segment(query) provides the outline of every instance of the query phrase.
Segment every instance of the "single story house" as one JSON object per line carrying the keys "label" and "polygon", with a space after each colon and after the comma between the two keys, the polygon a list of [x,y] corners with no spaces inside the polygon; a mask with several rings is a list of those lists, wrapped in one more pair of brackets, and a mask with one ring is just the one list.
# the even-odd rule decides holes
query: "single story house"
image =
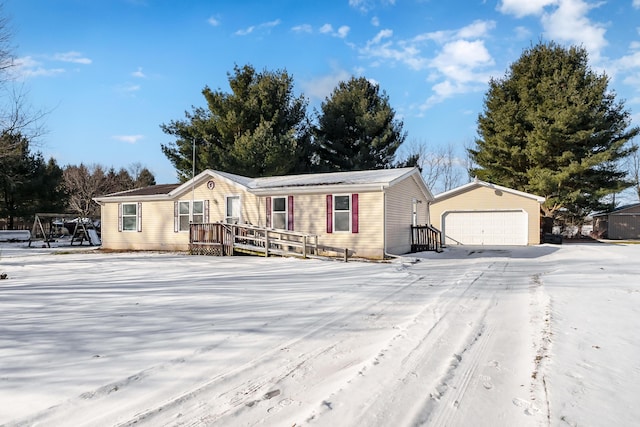
{"label": "single story house", "polygon": [[540,243],[540,205],[546,200],[541,197],[475,179],[474,181],[435,196],[430,208],[432,225],[441,230],[444,245],[462,244],[467,245],[534,245]]}
{"label": "single story house", "polygon": [[594,233],[610,239],[620,240],[633,239],[640,239],[640,203],[621,206],[610,211],[593,215],[594,223]]}
{"label": "single story house", "polygon": [[429,216],[428,209],[433,197],[417,168],[391,169],[251,178],[208,169],[183,184],[159,185],[110,194],[94,198],[101,206],[102,247],[117,250],[155,250],[186,251],[189,247],[189,223],[209,223],[218,222],[246,224],[269,228],[298,231],[318,236],[319,245],[348,249],[353,256],[376,259],[409,252],[411,248],[411,225],[426,224]]}

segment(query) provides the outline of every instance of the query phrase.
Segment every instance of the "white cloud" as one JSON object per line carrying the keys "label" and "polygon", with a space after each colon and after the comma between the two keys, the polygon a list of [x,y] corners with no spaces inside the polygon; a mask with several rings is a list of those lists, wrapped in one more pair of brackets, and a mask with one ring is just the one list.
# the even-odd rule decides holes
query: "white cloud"
{"label": "white cloud", "polygon": [[632,2],[634,8],[636,8],[640,9],[640,0],[633,0],[633,4]]}
{"label": "white cloud", "polygon": [[350,30],[349,26],[344,25],[338,28],[339,29],[334,31],[334,30],[333,26],[331,24],[327,23],[320,27],[319,32],[322,34],[329,34],[335,37],[341,38],[345,38],[348,34]]}
{"label": "white cloud", "polygon": [[139,91],[141,88],[141,86],[137,84],[126,83],[116,87],[116,90],[122,94],[129,95],[133,94],[135,92]]}
{"label": "white cloud", "polygon": [[210,16],[207,21],[210,25],[215,27],[220,25],[220,20],[214,16]]}
{"label": "white cloud", "polygon": [[557,4],[558,0],[502,0],[499,4],[497,8],[501,13],[513,15],[519,18],[529,15],[538,15],[542,14],[546,6]]}
{"label": "white cloud", "polygon": [[376,27],[378,27],[380,25],[380,21],[378,17],[377,16],[373,16],[371,20],[371,24]]}
{"label": "white cloud", "polygon": [[452,40],[461,39],[471,39],[487,37],[491,31],[496,27],[496,22],[491,20],[487,21],[477,20],[470,24],[457,30],[447,30],[424,33],[413,38],[412,42],[418,43],[426,41],[433,41],[437,43],[445,43]]}
{"label": "white cloud", "polygon": [[312,26],[308,24],[301,24],[303,25],[299,25],[292,27],[292,31],[299,33],[312,33],[313,31]]}
{"label": "white cloud", "polygon": [[57,53],[53,55],[52,59],[57,61],[74,63],[87,65],[92,63],[92,60],[88,58],[82,56],[80,52],[71,51],[64,53]]}
{"label": "white cloud", "polygon": [[495,29],[496,25],[495,21],[477,20],[471,24],[462,28],[455,33],[455,38],[469,39],[473,39],[487,36],[491,30]]}
{"label": "white cloud", "polygon": [[372,44],[376,44],[380,43],[383,39],[392,37],[393,33],[393,31],[389,29],[385,29],[380,31],[376,35],[370,42]]}
{"label": "white cloud", "polygon": [[142,68],[143,67],[137,67],[139,68],[135,71],[131,73],[132,76],[138,78],[146,78],[147,76],[143,73]]}
{"label": "white cloud", "polygon": [[251,34],[255,31],[259,31],[263,30],[268,32],[272,28],[278,26],[281,22],[278,18],[277,20],[262,23],[258,25],[246,27],[248,28],[242,29],[235,32],[235,35],[243,36]]}
{"label": "white cloud", "polygon": [[486,87],[486,83],[489,78],[489,73],[481,72],[494,64],[493,59],[486,48],[483,41],[479,40],[473,41],[457,40],[446,44],[435,58],[431,61],[430,66],[437,71],[432,77],[440,81],[432,86],[433,94],[421,108],[426,109],[446,99],[458,94],[481,90]]}
{"label": "white cloud", "polygon": [[548,38],[560,42],[567,42],[573,44],[583,45],[590,55],[590,59],[595,62],[599,59],[601,50],[608,44],[605,38],[606,28],[601,24],[592,22],[587,16],[588,12],[598,6],[586,3],[584,0],[560,0],[558,8],[549,13],[545,13],[542,18],[542,23]]}
{"label": "white cloud", "polygon": [[332,25],[327,23],[320,27],[319,31],[321,32],[319,33],[328,34],[333,33],[333,29]]}
{"label": "white cloud", "polygon": [[142,135],[114,135],[116,136],[112,136],[112,138],[118,141],[125,142],[131,144],[135,144],[140,140],[144,138],[144,136]]}
{"label": "white cloud", "polygon": [[313,98],[323,100],[330,95],[337,86],[339,82],[349,80],[353,74],[341,69],[336,69],[330,74],[325,75],[309,81],[303,82],[301,84],[304,93]]}
{"label": "white cloud", "polygon": [[519,26],[515,28],[515,36],[518,40],[522,40],[531,38],[532,34],[532,33],[528,28],[521,26]]}
{"label": "white cloud", "polygon": [[42,63],[29,56],[14,59],[14,67],[8,70],[17,78],[24,79],[34,77],[48,77],[58,75],[66,72],[66,70],[62,68],[45,68]]}
{"label": "white cloud", "polygon": [[344,25],[340,27],[334,35],[340,38],[345,38],[348,34],[350,30],[350,28],[351,27]]}
{"label": "white cloud", "polygon": [[391,30],[382,30],[359,51],[364,56],[378,60],[403,63],[413,69],[418,70],[423,69],[427,63],[425,58],[421,57],[419,49],[414,45],[403,41],[395,42],[390,40],[385,42],[384,40],[392,36]]}
{"label": "white cloud", "polygon": [[350,7],[358,9],[363,12],[367,12],[372,6],[369,0],[349,0],[349,5]]}
{"label": "white cloud", "polygon": [[477,81],[480,80],[485,81],[485,76],[479,76],[473,71],[480,68],[493,65],[494,61],[486,48],[483,41],[478,40],[471,42],[464,40],[457,40],[446,44],[438,55],[431,62],[430,66],[435,68],[449,79],[461,82]]}

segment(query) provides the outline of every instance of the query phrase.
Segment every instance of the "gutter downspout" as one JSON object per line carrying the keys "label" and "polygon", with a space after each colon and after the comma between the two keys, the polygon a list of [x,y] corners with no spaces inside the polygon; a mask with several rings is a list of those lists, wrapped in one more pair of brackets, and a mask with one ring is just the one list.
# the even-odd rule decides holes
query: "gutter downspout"
{"label": "gutter downspout", "polygon": [[387,252],[387,237],[386,233],[387,229],[386,225],[387,217],[387,200],[386,202],[387,195],[385,187],[381,185],[381,189],[383,194],[383,257],[393,258],[396,259],[400,258],[401,256],[395,254],[391,254]]}

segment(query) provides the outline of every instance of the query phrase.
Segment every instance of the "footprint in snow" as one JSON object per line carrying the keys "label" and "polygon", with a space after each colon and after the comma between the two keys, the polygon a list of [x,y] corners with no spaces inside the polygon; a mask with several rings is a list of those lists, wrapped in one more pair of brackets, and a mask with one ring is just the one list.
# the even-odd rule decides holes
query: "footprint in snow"
{"label": "footprint in snow", "polygon": [[518,398],[514,398],[512,402],[513,402],[514,405],[519,407],[524,408],[524,413],[527,415],[533,415],[540,411],[539,410],[533,403],[524,399]]}

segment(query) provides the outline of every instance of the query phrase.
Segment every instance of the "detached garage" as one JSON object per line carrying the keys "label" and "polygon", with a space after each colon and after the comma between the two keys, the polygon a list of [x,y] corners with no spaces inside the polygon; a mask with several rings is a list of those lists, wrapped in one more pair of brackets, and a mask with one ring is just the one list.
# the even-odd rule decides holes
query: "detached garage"
{"label": "detached garage", "polygon": [[541,197],[481,181],[476,180],[470,183],[435,196],[430,209],[432,224],[442,231],[443,245],[532,245],[540,243],[540,205],[545,199]]}

